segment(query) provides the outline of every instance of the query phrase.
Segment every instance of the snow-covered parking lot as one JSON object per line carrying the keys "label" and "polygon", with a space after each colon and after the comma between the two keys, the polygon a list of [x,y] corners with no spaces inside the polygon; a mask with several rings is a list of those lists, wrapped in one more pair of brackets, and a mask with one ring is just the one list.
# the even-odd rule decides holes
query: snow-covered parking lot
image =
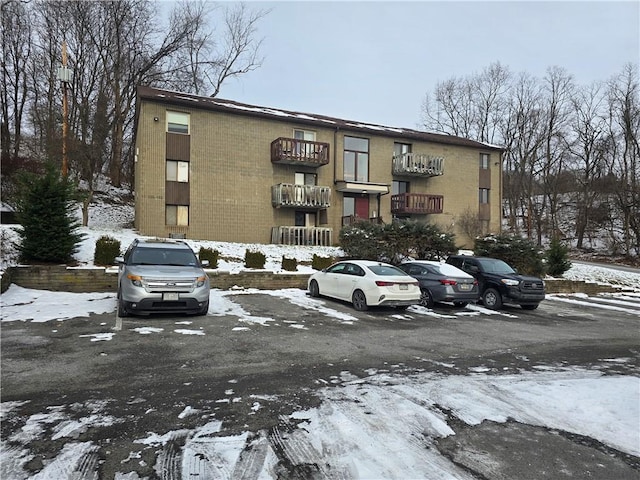
{"label": "snow-covered parking lot", "polygon": [[76,294],[27,290],[13,285],[2,297],[2,439],[0,477],[4,479],[45,478],[364,478],[598,478],[637,479],[640,472],[640,378],[639,340],[640,294],[632,291],[590,298],[582,295],[551,296],[533,313],[510,307],[497,313],[476,305],[461,310],[443,304],[431,310],[415,306],[404,312],[384,309],[363,313],[334,300],[309,298],[303,290],[212,290],[209,316],[116,319],[114,294]]}

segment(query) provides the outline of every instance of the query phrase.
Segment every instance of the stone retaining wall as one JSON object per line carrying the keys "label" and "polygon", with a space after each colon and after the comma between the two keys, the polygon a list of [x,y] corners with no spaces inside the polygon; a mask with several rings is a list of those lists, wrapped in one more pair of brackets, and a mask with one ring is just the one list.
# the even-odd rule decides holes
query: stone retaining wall
{"label": "stone retaining wall", "polygon": [[[117,274],[115,269],[95,268],[81,268],[67,267],[63,265],[56,266],[46,265],[17,266],[8,270],[3,277],[3,291],[11,283],[27,288],[81,293],[86,292],[115,292],[117,288]],[[277,273],[262,271],[245,271],[238,273],[232,273],[215,270],[208,270],[212,288],[229,289],[235,286],[246,288],[269,289],[297,288],[306,289],[309,274],[295,273]],[[547,293],[583,293],[591,295],[621,291],[613,286],[559,279],[544,280]]]}

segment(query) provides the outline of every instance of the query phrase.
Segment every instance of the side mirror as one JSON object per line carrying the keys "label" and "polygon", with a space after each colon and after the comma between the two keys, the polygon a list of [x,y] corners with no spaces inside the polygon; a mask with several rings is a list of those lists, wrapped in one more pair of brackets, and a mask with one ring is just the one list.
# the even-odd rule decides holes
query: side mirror
{"label": "side mirror", "polygon": [[120,264],[124,263],[124,258],[122,256],[118,256],[117,258],[116,256],[114,260],[116,264]]}
{"label": "side mirror", "polygon": [[205,259],[200,261],[202,267],[208,267],[210,264],[209,260],[208,260]]}

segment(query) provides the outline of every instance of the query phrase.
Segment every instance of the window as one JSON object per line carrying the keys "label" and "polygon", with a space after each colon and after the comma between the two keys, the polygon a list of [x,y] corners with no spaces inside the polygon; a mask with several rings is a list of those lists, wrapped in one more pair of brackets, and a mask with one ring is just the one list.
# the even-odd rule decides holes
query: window
{"label": "window", "polygon": [[315,141],[316,135],[314,131],[310,131],[294,129],[294,138],[300,140]]}
{"label": "window", "polygon": [[355,198],[353,197],[345,196],[343,200],[343,216],[350,216],[355,215]]}
{"label": "window", "polygon": [[313,173],[295,172],[295,179],[294,183],[297,185],[316,185],[316,181],[317,175]]}
{"label": "window", "polygon": [[392,195],[396,195],[406,193],[410,192],[409,191],[409,182],[403,181],[393,181],[392,184]]}
{"label": "window", "polygon": [[189,226],[189,205],[166,205],[165,210],[165,224],[171,226]]}
{"label": "window", "polygon": [[167,111],[167,132],[173,133],[188,134],[190,129],[189,114],[180,112]]}
{"label": "window", "polygon": [[400,156],[404,154],[411,153],[411,144],[408,144],[396,142],[394,144],[394,157],[396,157]]}
{"label": "window", "polygon": [[488,204],[489,202],[489,197],[490,189],[484,188],[480,188],[479,191],[479,203],[482,204]]}
{"label": "window", "polygon": [[343,175],[345,181],[368,182],[369,177],[368,173],[369,157],[369,139],[344,136],[344,156]]}
{"label": "window", "polygon": [[480,169],[489,169],[490,167],[490,155],[485,153],[480,153]]}
{"label": "window", "polygon": [[166,165],[166,180],[169,181],[185,182],[189,182],[189,162],[179,161],[167,160]]}

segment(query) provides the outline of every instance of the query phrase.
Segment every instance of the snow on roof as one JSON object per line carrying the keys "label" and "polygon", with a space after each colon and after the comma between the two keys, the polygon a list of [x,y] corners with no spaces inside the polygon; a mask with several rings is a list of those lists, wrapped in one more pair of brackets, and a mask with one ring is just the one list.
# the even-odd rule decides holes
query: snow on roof
{"label": "snow on roof", "polygon": [[307,124],[331,125],[335,128],[362,131],[399,138],[410,138],[428,142],[497,150],[504,150],[502,147],[465,138],[439,133],[415,130],[414,129],[394,127],[328,117],[323,115],[291,111],[275,108],[245,104],[231,100],[200,96],[149,87],[139,86],[137,92],[139,99],[154,100],[161,100],[165,102],[195,108],[199,108],[241,114],[245,114],[303,122]]}

